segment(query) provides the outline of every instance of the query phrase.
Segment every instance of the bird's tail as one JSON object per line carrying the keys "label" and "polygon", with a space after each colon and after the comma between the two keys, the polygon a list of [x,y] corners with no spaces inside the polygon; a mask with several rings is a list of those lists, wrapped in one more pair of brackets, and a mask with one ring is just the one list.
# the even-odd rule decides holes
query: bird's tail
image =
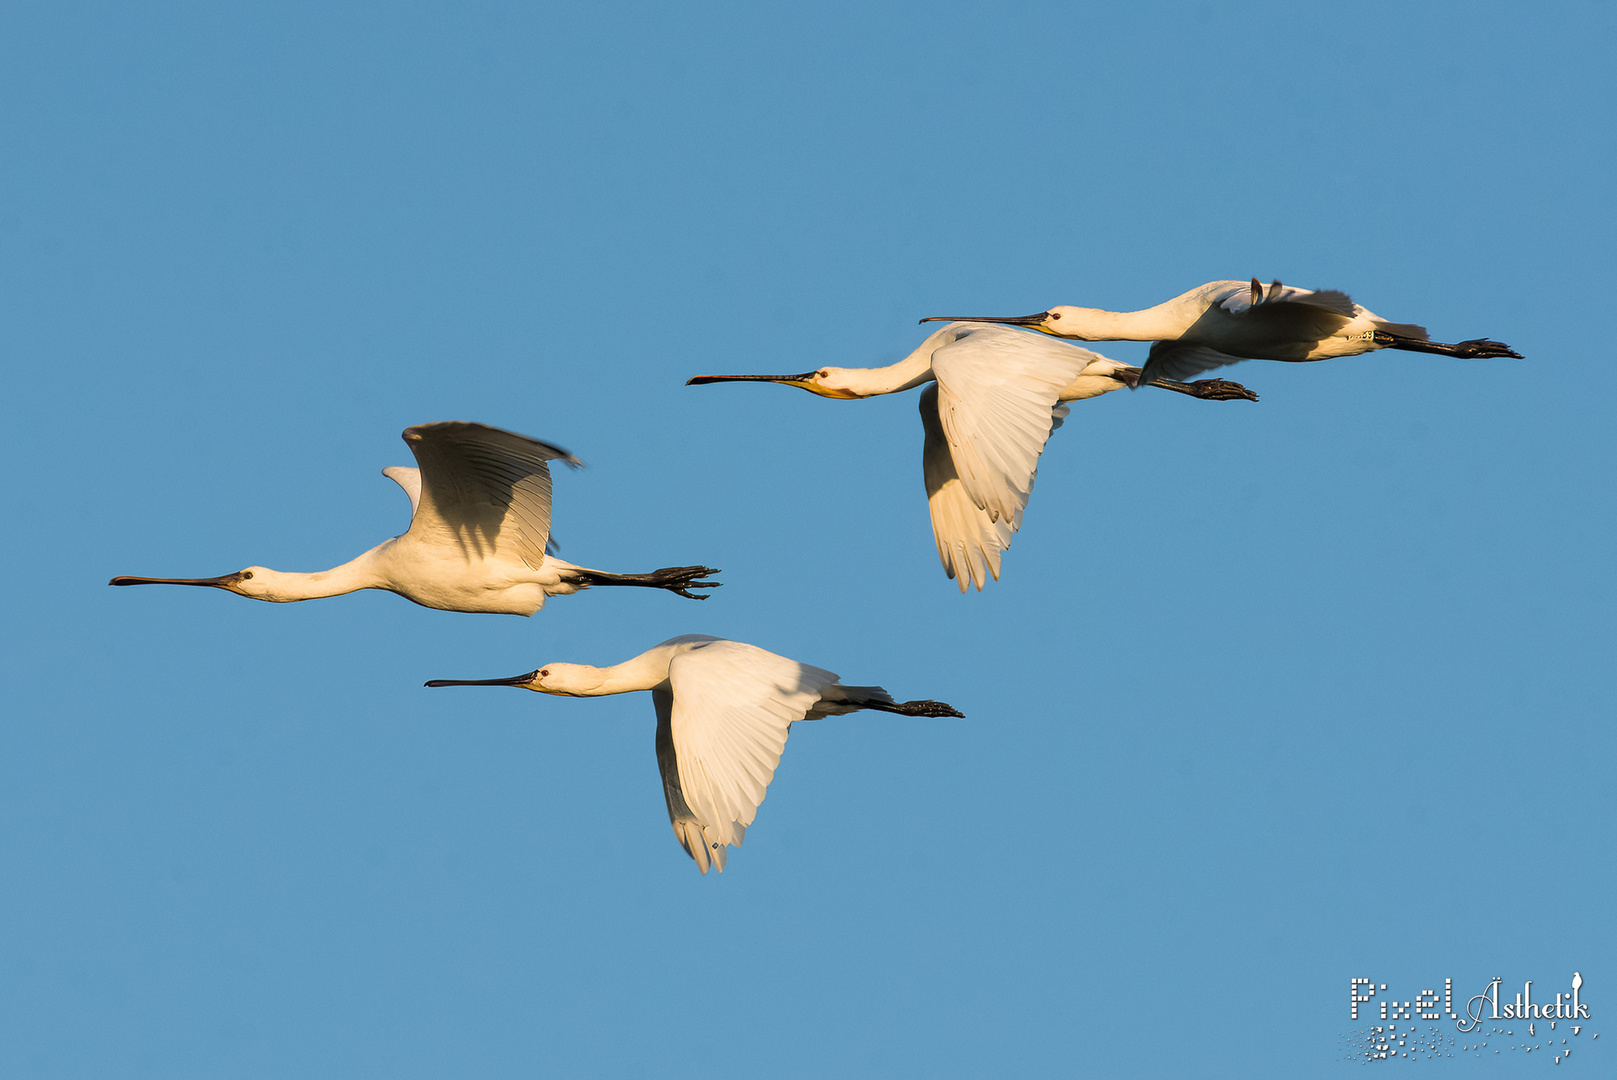
{"label": "bird's tail", "polygon": [[1414,324],[1399,324],[1377,319],[1375,323],[1377,329],[1396,336],[1421,341],[1429,340],[1429,333],[1425,327]]}
{"label": "bird's tail", "polygon": [[1130,389],[1138,389],[1142,369],[1131,366],[1119,364],[1116,370],[1109,373],[1111,377],[1123,383]]}

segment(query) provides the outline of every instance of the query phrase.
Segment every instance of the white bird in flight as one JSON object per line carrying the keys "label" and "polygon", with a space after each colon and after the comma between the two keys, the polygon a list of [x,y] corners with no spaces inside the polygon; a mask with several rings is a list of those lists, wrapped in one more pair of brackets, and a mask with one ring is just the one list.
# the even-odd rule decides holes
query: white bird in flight
{"label": "white bird in flight", "polygon": [[449,611],[530,615],[540,610],[549,596],[571,594],[593,586],[637,586],[662,588],[696,600],[707,597],[688,590],[716,588],[720,582],[700,580],[719,572],[706,566],[667,567],[648,574],[622,575],[577,566],[554,557],[550,534],[552,484],[547,462],[555,459],[575,468],[582,463],[564,450],[528,437],[481,424],[455,421],[409,427],[402,433],[420,468],[392,467],[382,471],[407,493],[413,514],[408,530],[336,568],[312,573],[283,572],[255,566],[216,578],[184,579],[120,576],[109,585],[166,584],[210,586],[264,601],[287,602],[340,595],[364,589],[390,590],[420,605]]}
{"label": "white bird in flight", "polygon": [[1337,290],[1314,291],[1284,286],[1277,279],[1266,289],[1254,277],[1250,282],[1212,281],[1155,307],[1129,312],[1067,306],[1020,317],[927,317],[920,322],[960,320],[1025,326],[1053,336],[1084,341],[1121,340],[1154,341],[1140,379],[1183,379],[1245,359],[1305,362],[1359,354],[1384,348],[1442,354],[1461,358],[1522,357],[1503,343],[1478,338],[1454,344],[1430,341],[1424,327],[1385,321]]}
{"label": "white bird in flight", "polygon": [[925,431],[923,471],[938,554],[946,573],[965,592],[970,581],[980,591],[990,576],[999,579],[1002,555],[1020,526],[1046,440],[1068,414],[1066,403],[1145,383],[1200,398],[1258,400],[1255,394],[1236,383],[1215,379],[1186,383],[1163,378],[1145,379],[1140,370],[1085,349],[1035,334],[974,322],[955,322],[931,334],[903,361],[881,368],[824,368],[796,375],[694,376],[687,385],[735,381],[763,381],[795,386],[832,399],[856,399],[902,391],[933,381],[918,402]]}
{"label": "white bird in flight", "polygon": [[607,667],[555,662],[510,678],[478,680],[430,680],[427,687],[480,685],[511,686],[559,696],[588,697],[651,690],[658,720],[655,746],[669,817],[676,837],[704,875],[711,864],[724,871],[728,845],[740,846],[772,779],[792,723],[869,709],[912,716],[963,716],[951,706],[930,699],[897,703],[882,687],[841,685],[837,674],[780,656],[752,645],[704,635],[684,635],[669,640],[628,661]]}

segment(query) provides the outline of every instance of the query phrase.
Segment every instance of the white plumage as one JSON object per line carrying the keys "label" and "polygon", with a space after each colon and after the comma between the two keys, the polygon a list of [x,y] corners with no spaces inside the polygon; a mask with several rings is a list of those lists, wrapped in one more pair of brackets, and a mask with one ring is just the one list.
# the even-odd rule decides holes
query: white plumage
{"label": "white plumage", "polygon": [[706,597],[687,590],[717,587],[719,583],[702,579],[718,572],[705,566],[672,567],[640,575],[613,574],[571,564],[549,555],[552,482],[548,462],[558,460],[576,468],[581,462],[562,449],[529,437],[481,424],[453,421],[409,427],[402,434],[419,467],[393,466],[382,471],[410,497],[412,516],[408,530],[336,568],[312,573],[283,572],[256,565],[222,577],[195,579],[115,577],[110,585],[169,584],[208,586],[267,601],[286,602],[332,596],[369,588],[391,591],[424,606],[452,611],[531,615],[541,609],[549,596],[570,594],[599,584],[663,588],[697,600]]}
{"label": "white plumage", "polygon": [[427,686],[506,685],[561,696],[598,696],[650,690],[657,715],[656,754],[673,834],[705,875],[710,865],[725,869],[727,847],[740,846],[774,775],[792,723],[868,709],[918,716],[960,716],[951,706],[928,700],[898,703],[880,687],[842,687],[835,673],[785,658],[752,645],[703,635],[675,637],[624,663],[603,668],[556,662],[516,677],[485,680],[432,680]]}
{"label": "white plumage", "polygon": [[[1020,317],[967,317],[965,321],[1025,326],[1056,337],[1085,341],[1134,340],[1154,342],[1140,379],[1186,379],[1209,370],[1246,359],[1308,362],[1390,348],[1468,358],[1522,357],[1502,343],[1482,338],[1451,344],[1430,341],[1423,326],[1385,321],[1338,290],[1305,290],[1274,282],[1265,289],[1255,277],[1249,281],[1212,281],[1156,306],[1129,313],[1064,305]],[[957,320],[960,317],[928,317],[921,322]]]}
{"label": "white plumage", "polygon": [[[923,470],[935,540],[945,573],[965,592],[970,583],[981,589],[989,578],[999,579],[1001,556],[1020,527],[1046,440],[1068,411],[1065,404],[1140,384],[1141,371],[1089,350],[1039,335],[979,322],[955,322],[932,333],[904,360],[883,368],[824,368],[794,376],[697,376],[689,384],[735,381],[762,381],[793,385],[831,399],[854,399],[901,391],[932,382],[919,398],[924,431]],[[1205,399],[1257,398],[1238,384],[1217,379],[1188,384],[1169,379],[1152,379],[1148,384]]]}

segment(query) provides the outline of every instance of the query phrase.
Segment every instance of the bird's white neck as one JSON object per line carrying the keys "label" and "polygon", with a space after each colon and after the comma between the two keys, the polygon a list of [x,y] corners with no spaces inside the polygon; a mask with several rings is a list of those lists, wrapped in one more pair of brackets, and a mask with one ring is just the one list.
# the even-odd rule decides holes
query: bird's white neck
{"label": "bird's white neck", "polygon": [[574,696],[601,696],[655,689],[668,679],[669,665],[678,647],[665,644],[620,664],[604,667],[579,664],[549,664],[550,677],[546,678],[544,689]]}
{"label": "bird's white neck", "polygon": [[828,369],[835,373],[835,380],[827,380],[827,384],[854,397],[869,397],[907,390],[932,380],[931,355],[940,346],[940,340],[952,327],[931,334],[923,343],[904,359],[894,364],[876,368],[846,368]]}
{"label": "bird's white neck", "polygon": [[1121,340],[1152,341],[1175,338],[1182,334],[1194,320],[1193,316],[1187,319],[1183,304],[1177,299],[1139,311],[1122,312],[1085,308],[1061,308],[1062,319],[1049,327],[1061,336],[1083,340]]}
{"label": "bird's white neck", "polygon": [[290,602],[340,595],[368,588],[388,588],[388,583],[379,571],[377,554],[385,545],[381,545],[340,566],[318,572],[287,572],[255,567],[253,580],[241,582],[240,591],[245,595],[274,602]]}

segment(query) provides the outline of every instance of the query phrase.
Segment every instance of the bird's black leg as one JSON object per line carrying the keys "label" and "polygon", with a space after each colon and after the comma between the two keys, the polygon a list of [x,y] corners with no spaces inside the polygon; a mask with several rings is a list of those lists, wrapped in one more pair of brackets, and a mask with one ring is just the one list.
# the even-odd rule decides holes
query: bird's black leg
{"label": "bird's black leg", "polygon": [[1258,395],[1241,384],[1226,380],[1218,379],[1199,380],[1189,383],[1160,378],[1146,380],[1145,385],[1154,386],[1206,400],[1239,400],[1258,401]]}
{"label": "bird's black leg", "polygon": [[701,566],[663,568],[647,574],[615,574],[596,570],[578,569],[571,571],[569,576],[579,583],[588,586],[629,586],[661,588],[691,599],[702,600],[707,598],[707,594],[692,593],[689,589],[709,589],[719,587],[723,584],[717,581],[700,580],[719,573],[717,569]]}
{"label": "bird's black leg", "polygon": [[1466,359],[1496,358],[1503,357],[1522,359],[1521,355],[1503,343],[1484,338],[1467,340],[1456,344],[1451,344],[1410,338],[1381,331],[1375,331],[1374,340],[1381,346],[1396,349],[1445,355]]}

